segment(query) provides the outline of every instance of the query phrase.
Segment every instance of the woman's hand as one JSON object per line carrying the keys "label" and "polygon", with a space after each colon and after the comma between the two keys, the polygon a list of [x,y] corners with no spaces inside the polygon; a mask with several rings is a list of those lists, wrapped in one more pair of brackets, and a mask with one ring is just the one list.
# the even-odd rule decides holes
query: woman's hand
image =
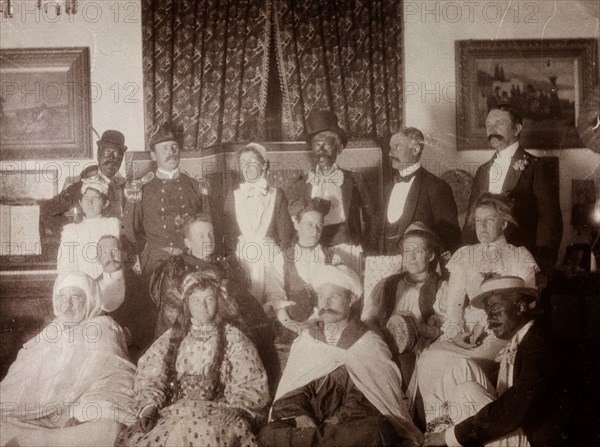
{"label": "woman's hand", "polygon": [[152,430],[156,424],[159,418],[159,409],[155,406],[151,406],[144,409],[138,417],[137,422],[137,428],[145,433],[146,433]]}
{"label": "woman's hand", "polygon": [[437,433],[426,432],[425,435],[424,446],[445,446],[446,444],[445,436],[445,432]]}
{"label": "woman's hand", "polygon": [[482,343],[478,341],[472,341],[472,333],[470,332],[464,331],[453,338],[449,339],[452,343],[464,349],[473,349],[479,346]]}
{"label": "woman's hand", "polygon": [[240,411],[236,409],[228,408],[227,409],[223,409],[223,421],[225,425],[231,425],[235,423],[243,418]]}

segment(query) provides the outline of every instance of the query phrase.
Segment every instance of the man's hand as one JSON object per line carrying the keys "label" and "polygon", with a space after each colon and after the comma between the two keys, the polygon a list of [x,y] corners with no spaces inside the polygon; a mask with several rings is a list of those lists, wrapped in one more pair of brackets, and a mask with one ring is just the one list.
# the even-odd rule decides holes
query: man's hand
{"label": "man's hand", "polygon": [[156,424],[159,418],[159,412],[157,407],[152,406],[145,409],[139,416],[136,424],[138,429],[146,433],[152,430]]}
{"label": "man's hand", "polygon": [[305,415],[302,415],[295,418],[297,428],[316,428],[316,425],[313,419],[309,416]]}
{"label": "man's hand", "polygon": [[444,446],[446,445],[445,436],[445,432],[437,433],[426,432],[425,435],[424,446]]}

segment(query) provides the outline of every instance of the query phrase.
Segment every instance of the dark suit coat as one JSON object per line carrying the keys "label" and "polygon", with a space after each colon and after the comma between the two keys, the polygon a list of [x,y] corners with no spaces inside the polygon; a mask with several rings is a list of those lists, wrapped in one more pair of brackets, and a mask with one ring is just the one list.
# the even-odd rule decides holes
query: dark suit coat
{"label": "dark suit coat", "polygon": [[455,426],[455,434],[458,441],[465,447],[482,446],[487,442],[497,439],[518,429],[522,429],[532,447],[541,446],[558,446],[567,444],[565,435],[568,418],[568,407],[561,392],[560,377],[556,372],[557,366],[556,358],[543,333],[542,326],[539,321],[531,327],[517,348],[513,373],[513,385],[494,401],[482,408],[478,413]]}
{"label": "dark suit coat", "polygon": [[[440,238],[446,250],[453,252],[459,247],[460,239],[460,228],[458,222],[457,208],[451,188],[445,181],[437,177],[421,167],[416,173],[405,203],[404,210],[397,228],[397,235],[402,236],[407,228],[411,223],[419,221],[424,223],[429,228]],[[384,202],[386,206],[383,211],[381,232],[383,236],[381,240],[381,251],[386,254],[385,246],[387,215],[390,197],[395,183],[391,183],[386,189]]]}
{"label": "dark suit coat", "polygon": [[[532,254],[542,272],[550,275],[557,259],[562,236],[563,224],[559,197],[558,186],[552,183],[551,174],[548,170],[547,165],[538,158],[526,152],[520,145],[512,159],[501,191],[514,200],[513,215],[519,226],[509,226],[505,233],[507,241],[516,246],[525,246]],[[469,214],[480,193],[489,191],[489,174],[493,158],[478,168],[473,185],[469,202]],[[463,229],[463,244],[473,244],[477,241],[473,225],[466,224]],[[514,163],[525,158],[529,162],[523,171],[513,169]]]}
{"label": "dark suit coat", "polygon": [[[321,244],[325,247],[341,243],[360,244],[364,248],[370,248],[376,246],[376,233],[377,229],[376,202],[367,190],[364,180],[361,174],[340,168],[344,175],[344,181],[341,187],[343,209],[346,217],[347,229],[351,240],[342,240],[336,238],[336,234],[329,234],[328,227],[334,227],[334,225],[324,227],[321,240]],[[305,183],[304,192],[304,197],[308,199],[311,197],[312,187],[311,183]],[[362,225],[361,214],[365,224],[364,229]]]}

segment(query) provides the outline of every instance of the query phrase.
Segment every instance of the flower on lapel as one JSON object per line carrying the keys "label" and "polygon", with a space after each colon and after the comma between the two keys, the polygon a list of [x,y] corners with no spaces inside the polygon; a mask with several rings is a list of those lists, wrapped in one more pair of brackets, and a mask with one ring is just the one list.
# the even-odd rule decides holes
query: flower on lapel
{"label": "flower on lapel", "polygon": [[513,165],[513,169],[519,171],[524,171],[527,166],[528,166],[529,162],[527,155],[524,155],[521,159],[517,160]]}

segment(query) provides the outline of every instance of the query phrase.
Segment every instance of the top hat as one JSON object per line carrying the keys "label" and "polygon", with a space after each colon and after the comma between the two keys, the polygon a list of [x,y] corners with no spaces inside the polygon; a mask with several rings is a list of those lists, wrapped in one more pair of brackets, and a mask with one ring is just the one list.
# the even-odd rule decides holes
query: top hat
{"label": "top hat", "polygon": [[322,131],[330,131],[339,135],[342,141],[343,146],[346,146],[348,139],[346,132],[339,127],[337,117],[333,112],[326,110],[312,110],[310,113],[306,121],[305,134],[306,141],[310,144],[312,137]]}
{"label": "top hat", "polygon": [[482,282],[476,296],[471,301],[471,305],[477,308],[484,308],[485,303],[485,299],[494,294],[503,294],[509,292],[516,292],[523,296],[527,303],[530,303],[536,299],[538,295],[537,289],[526,286],[524,281],[522,278],[515,276],[494,276]]}
{"label": "top hat", "polygon": [[109,144],[118,147],[126,152],[127,148],[124,143],[125,139],[123,134],[116,130],[106,130],[102,135],[100,139],[97,141],[97,145],[100,146],[104,144]]}
{"label": "top hat", "polygon": [[181,131],[175,128],[169,123],[164,123],[159,125],[156,131],[152,135],[149,142],[150,149],[152,150],[156,144],[168,141],[174,141],[181,144]]}

